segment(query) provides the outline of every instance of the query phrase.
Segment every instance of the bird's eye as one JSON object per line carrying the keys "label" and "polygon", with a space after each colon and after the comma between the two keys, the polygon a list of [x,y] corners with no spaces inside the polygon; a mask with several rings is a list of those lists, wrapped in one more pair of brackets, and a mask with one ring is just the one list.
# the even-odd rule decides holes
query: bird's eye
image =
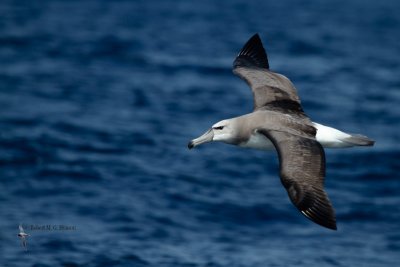
{"label": "bird's eye", "polygon": [[224,126],[220,126],[219,127],[215,127],[213,128],[217,130],[221,130],[225,127]]}

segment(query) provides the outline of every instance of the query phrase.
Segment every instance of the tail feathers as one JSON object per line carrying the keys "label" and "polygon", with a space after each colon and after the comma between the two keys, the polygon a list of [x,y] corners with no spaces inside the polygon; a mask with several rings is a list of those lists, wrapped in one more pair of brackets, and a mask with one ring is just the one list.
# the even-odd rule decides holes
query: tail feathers
{"label": "tail feathers", "polygon": [[357,134],[350,134],[351,136],[344,139],[343,141],[347,143],[351,144],[355,146],[373,146],[375,142],[375,141],[363,135]]}

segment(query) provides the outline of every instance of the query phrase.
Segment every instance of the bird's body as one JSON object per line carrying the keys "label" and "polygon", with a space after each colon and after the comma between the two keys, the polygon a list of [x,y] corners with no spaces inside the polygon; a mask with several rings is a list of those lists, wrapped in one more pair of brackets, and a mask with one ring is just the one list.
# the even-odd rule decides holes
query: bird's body
{"label": "bird's body", "polygon": [[[330,127],[317,123],[312,123],[317,130],[316,139],[324,148],[344,148],[356,146],[360,145],[353,141],[354,135],[348,134],[341,131],[337,129]],[[253,149],[264,150],[268,151],[275,150],[273,143],[267,138],[263,135],[256,132],[251,134],[249,139],[247,141],[237,144],[241,147]]]}
{"label": "bird's body", "polygon": [[280,173],[281,181],[288,192],[289,197],[294,205],[307,217],[318,224],[331,229],[336,229],[335,213],[328,197],[323,187],[325,174],[325,154],[323,148],[339,148],[357,146],[373,146],[374,141],[364,136],[349,134],[333,128],[311,121],[303,110],[295,88],[289,79],[282,75],[271,71],[269,67],[268,58],[257,33],[247,42],[236,58],[233,65],[233,72],[245,81],[251,87],[254,99],[254,112],[234,118],[223,120],[215,124],[206,133],[190,142],[188,146],[192,148],[203,143],[218,141],[247,148],[266,150],[277,150],[280,162]]}

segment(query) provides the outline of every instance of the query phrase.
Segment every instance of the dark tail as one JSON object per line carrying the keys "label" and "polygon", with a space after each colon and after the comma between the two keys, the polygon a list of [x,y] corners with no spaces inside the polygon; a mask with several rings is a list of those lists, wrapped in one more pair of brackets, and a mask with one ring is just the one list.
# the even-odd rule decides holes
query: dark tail
{"label": "dark tail", "polygon": [[358,134],[351,134],[351,136],[343,140],[343,141],[353,145],[356,146],[373,146],[375,142],[375,141],[365,136]]}

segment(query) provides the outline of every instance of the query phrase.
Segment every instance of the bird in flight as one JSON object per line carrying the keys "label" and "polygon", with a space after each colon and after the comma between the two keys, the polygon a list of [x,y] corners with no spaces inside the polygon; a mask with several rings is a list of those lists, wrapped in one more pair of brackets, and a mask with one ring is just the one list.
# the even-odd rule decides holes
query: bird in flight
{"label": "bird in flight", "polygon": [[335,230],[337,229],[334,209],[324,189],[325,165],[325,157],[324,148],[341,148],[357,146],[372,146],[374,141],[363,135],[346,133],[334,128],[317,123],[311,121],[302,108],[299,97],[295,88],[291,81],[283,75],[270,70],[268,59],[259,35],[256,34],[249,39],[233,62],[233,73],[245,81],[249,86],[253,94],[254,109],[251,113],[217,122],[201,136],[190,141],[187,148],[191,149],[203,143],[218,141],[247,148],[266,150],[277,150],[280,164],[280,175],[281,181],[286,190],[291,201],[303,215],[319,225]]}
{"label": "bird in flight", "polygon": [[21,224],[19,226],[19,230],[18,237],[21,238],[22,245],[23,247],[26,251],[28,250],[27,247],[27,241],[26,239],[29,235],[25,233],[25,232]]}

